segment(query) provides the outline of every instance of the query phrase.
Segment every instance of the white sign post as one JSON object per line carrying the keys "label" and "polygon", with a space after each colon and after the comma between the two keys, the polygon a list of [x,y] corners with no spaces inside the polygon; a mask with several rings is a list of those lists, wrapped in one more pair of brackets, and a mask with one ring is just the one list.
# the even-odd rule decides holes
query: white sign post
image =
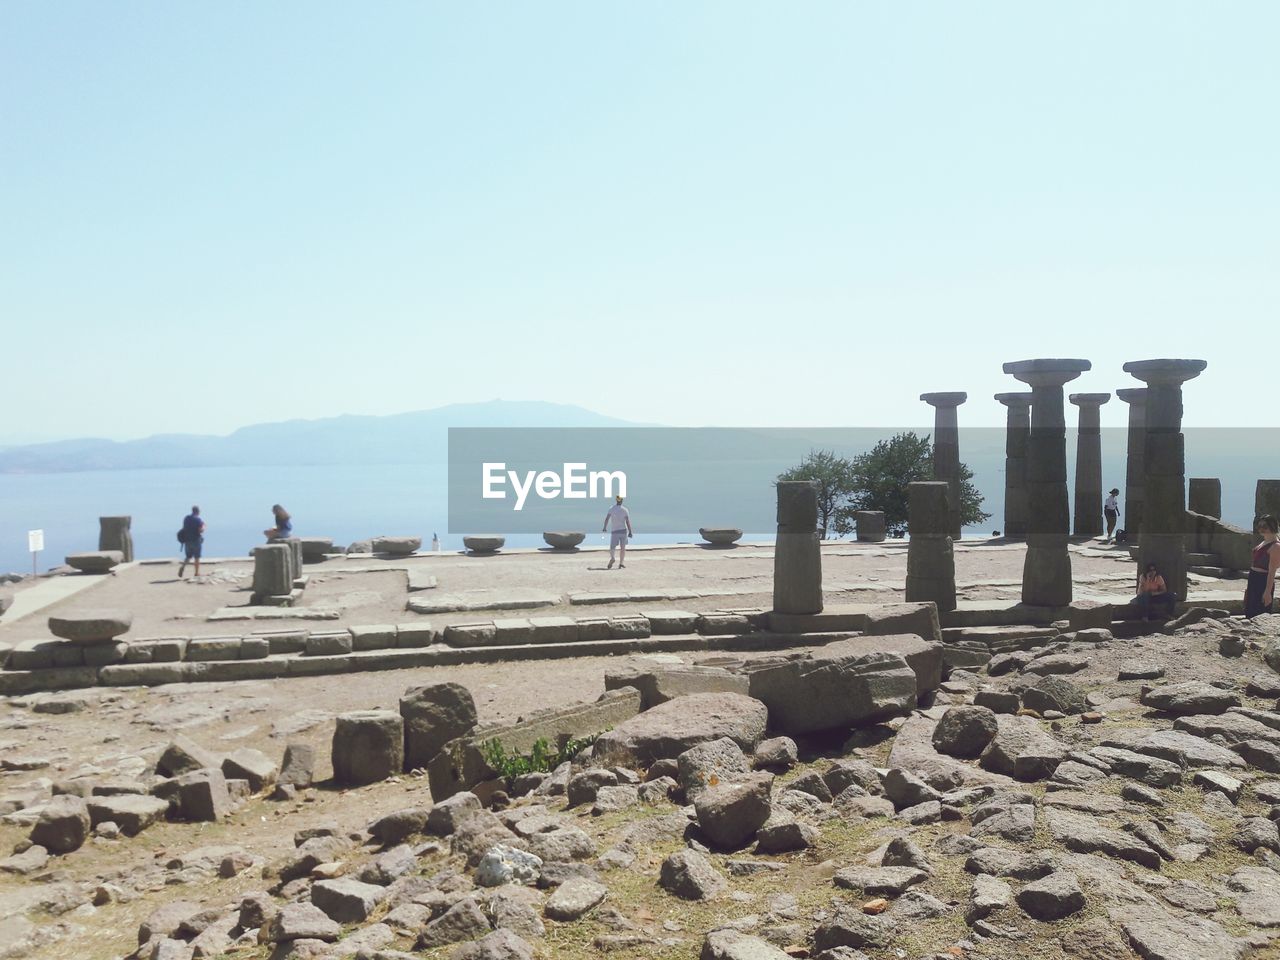
{"label": "white sign post", "polygon": [[44,533],[42,529],[28,531],[28,548],[32,555],[33,573],[33,577],[38,576],[37,565],[37,554],[44,549]]}

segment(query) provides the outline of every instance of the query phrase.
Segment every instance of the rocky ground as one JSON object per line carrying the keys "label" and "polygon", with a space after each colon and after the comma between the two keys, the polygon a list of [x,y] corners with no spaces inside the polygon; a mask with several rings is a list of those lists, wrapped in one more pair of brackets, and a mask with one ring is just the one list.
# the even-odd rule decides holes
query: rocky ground
{"label": "rocky ground", "polygon": [[[986,664],[955,671],[921,702],[849,729],[780,737],[761,701],[732,692],[679,697],[627,721],[549,775],[520,777],[496,803],[465,792],[433,807],[425,778],[415,773],[357,788],[337,788],[327,761],[334,713],[395,704],[421,670],[251,683],[41,694],[0,703],[0,850],[14,852],[0,862],[0,957],[187,957],[552,958],[598,957],[821,958],[835,960],[944,957],[1213,958],[1280,955],[1280,712],[1280,618],[1209,619],[1125,641],[1092,630],[1009,640]],[[618,659],[433,669],[429,682],[457,681],[473,693],[480,721],[513,721],[530,710],[593,698]],[[674,661],[670,655],[625,661],[649,670]],[[220,777],[230,786],[225,802],[209,784]]]}

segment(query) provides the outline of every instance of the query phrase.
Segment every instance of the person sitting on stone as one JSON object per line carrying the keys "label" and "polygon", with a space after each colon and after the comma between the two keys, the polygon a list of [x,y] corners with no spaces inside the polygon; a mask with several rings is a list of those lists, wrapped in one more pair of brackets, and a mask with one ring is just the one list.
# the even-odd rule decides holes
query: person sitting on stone
{"label": "person sitting on stone", "polygon": [[1166,582],[1154,562],[1147,564],[1145,572],[1139,576],[1137,587],[1138,592],[1135,600],[1143,609],[1143,620],[1152,620],[1153,612],[1158,608],[1162,608],[1166,619],[1172,616],[1177,598],[1168,590]]}
{"label": "person sitting on stone", "polygon": [[264,530],[264,535],[268,541],[276,539],[284,539],[290,537],[292,533],[291,515],[279,504],[274,504],[272,510],[275,526]]}

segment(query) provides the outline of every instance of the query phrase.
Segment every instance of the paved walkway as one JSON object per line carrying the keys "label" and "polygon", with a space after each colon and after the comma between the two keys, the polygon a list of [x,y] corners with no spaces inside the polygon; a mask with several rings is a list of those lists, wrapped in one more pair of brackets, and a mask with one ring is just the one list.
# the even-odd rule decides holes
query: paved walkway
{"label": "paved walkway", "polygon": [[[0,616],[0,623],[9,624],[37,613],[62,600],[108,580],[112,574],[81,574],[49,577],[37,584],[17,592],[14,597],[11,607]],[[124,563],[113,569],[120,571],[130,569],[134,563]],[[6,646],[0,641],[0,647]]]}

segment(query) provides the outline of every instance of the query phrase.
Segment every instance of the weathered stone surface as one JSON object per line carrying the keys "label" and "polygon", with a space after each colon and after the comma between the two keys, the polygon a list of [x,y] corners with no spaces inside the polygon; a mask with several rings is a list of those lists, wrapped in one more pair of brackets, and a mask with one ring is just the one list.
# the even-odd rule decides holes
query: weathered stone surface
{"label": "weathered stone surface", "polygon": [[695,803],[698,827],[714,846],[724,849],[737,849],[755,836],[757,830],[768,820],[771,810],[770,797],[774,776],[764,771],[745,775],[736,783],[721,783],[708,787],[699,793]]}
{"label": "weathered stone surface", "polygon": [[99,609],[48,617],[48,627],[51,633],[74,644],[85,645],[105,644],[128,631],[132,625],[132,613],[128,611]]}
{"label": "weathered stone surface", "polygon": [[1058,764],[1065,758],[1066,752],[1062,745],[1043,730],[1036,721],[1028,717],[998,715],[998,733],[980,757],[980,765],[985,769],[1026,781],[1042,779],[1052,775]]}
{"label": "weathered stone surface", "polygon": [[929,877],[924,871],[910,867],[854,867],[837,871],[834,876],[834,881],[837,886],[860,891],[866,896],[897,896],[913,885],[924,882]]}
{"label": "weathered stone surface", "polygon": [[[534,960],[534,948],[512,930],[503,928],[495,930],[477,940],[460,945],[449,955],[449,960]],[[380,954],[373,960],[383,960]],[[389,956],[386,960],[401,960]]]}
{"label": "weathered stone surface", "polygon": [[1136,906],[1124,906],[1110,910],[1111,920],[1120,926],[1130,946],[1145,960],[1240,960],[1248,952],[1245,942],[1232,937],[1223,927],[1211,920],[1196,917],[1180,916],[1158,907]]}
{"label": "weathered stone surface", "polygon": [[168,802],[157,797],[133,794],[123,794],[112,796],[94,796],[88,802],[88,810],[93,826],[106,822],[114,822],[125,836],[134,836],[164,817],[169,807]]}
{"label": "weathered stone surface", "polygon": [[1089,755],[1105,764],[1111,771],[1121,776],[1127,777],[1156,788],[1166,788],[1178,785],[1182,777],[1182,769],[1179,764],[1153,756],[1117,748],[1101,746],[1089,750]]}
{"label": "weathered stone surface", "polygon": [[275,783],[278,773],[277,765],[260,751],[250,748],[240,748],[227,755],[222,762],[223,775],[229,779],[241,779],[247,781],[252,792],[261,792]]}
{"label": "weathered stone surface", "polygon": [[313,780],[315,759],[314,750],[310,745],[303,743],[288,743],[285,749],[280,772],[277,779],[279,783],[292,785],[298,788],[305,788],[311,786]]}
{"label": "weathered stone surface", "polygon": [[381,536],[373,539],[371,546],[374,553],[388,554],[394,556],[406,556],[420,550],[422,539],[417,536]]}
{"label": "weathered stone surface", "polygon": [[505,537],[497,536],[464,536],[463,540],[466,551],[476,554],[485,554],[498,552],[505,544]]}
{"label": "weathered stone surface", "polygon": [[404,759],[404,723],[400,714],[382,710],[368,710],[346,713],[337,717],[332,741],[331,756],[335,779],[339,784],[363,785],[387,779],[402,772]]}
{"label": "weathered stone surface", "polygon": [[576,920],[592,910],[606,898],[609,889],[602,884],[583,877],[577,877],[568,880],[556,888],[545,904],[545,915],[551,919],[564,922]]}
{"label": "weathered stone surface", "polygon": [[424,769],[449,741],[469,734],[477,724],[477,713],[473,697],[466,688],[455,682],[410,687],[400,699],[399,710],[404,722],[404,766],[405,770]]}
{"label": "weathered stone surface", "polygon": [[201,769],[184,774],[177,779],[179,806],[183,819],[195,822],[216,822],[226,816],[233,808],[226,778],[219,769]]}
{"label": "weathered stone surface", "polygon": [[360,923],[367,919],[376,907],[388,894],[385,887],[345,877],[319,881],[311,886],[311,902],[322,910],[328,917],[341,924]]}
{"label": "weathered stone surface", "polygon": [[417,949],[427,950],[448,944],[472,940],[488,935],[491,929],[489,922],[475,900],[471,896],[458,901],[424,927],[419,936],[417,943]]}
{"label": "weathered stone surface", "polygon": [[754,756],[754,765],[760,769],[766,769],[780,772],[792,768],[798,761],[798,752],[796,742],[789,737],[784,736],[767,739],[758,744]]}
{"label": "weathered stone surface", "polygon": [[767,820],[757,832],[756,852],[763,854],[776,854],[805,849],[813,845],[820,833],[817,828],[796,818],[787,811],[775,807]]}
{"label": "weathered stone surface", "polygon": [[678,697],[625,721],[599,737],[594,744],[594,755],[599,762],[624,765],[631,764],[646,766],[659,759],[676,757],[698,743],[728,737],[745,751],[752,751],[763,735],[769,714],[764,704],[754,698],[730,693],[709,693]]}
{"label": "weathered stone surface", "polygon": [[734,741],[726,737],[696,745],[678,756],[678,781],[684,792],[686,801],[693,802],[715,782],[743,780],[751,772],[751,765],[746,756]]}
{"label": "weathered stone surface", "polygon": [[1012,901],[1012,891],[1010,886],[1003,881],[989,875],[979,875],[975,879],[970,892],[968,905],[965,916],[967,922],[971,924],[1009,906]]}
{"label": "weathered stone surface", "polygon": [[272,943],[285,943],[303,939],[331,942],[337,940],[341,932],[340,926],[317,907],[309,902],[284,904],[271,918],[266,929],[265,941]]}
{"label": "weathered stone surface", "polygon": [[585,532],[549,531],[542,534],[545,543],[557,550],[573,550],[584,541],[586,536]]}
{"label": "weathered stone surface", "polygon": [[1022,705],[1043,715],[1048,710],[1055,710],[1064,714],[1071,715],[1083,713],[1086,708],[1084,695],[1074,684],[1060,676],[1043,676],[1022,693]]}
{"label": "weathered stone surface", "polygon": [[45,802],[29,836],[30,841],[55,854],[69,853],[83,845],[91,830],[91,820],[87,804],[82,798],[70,795],[58,795]]}
{"label": "weathered stone surface", "polygon": [[996,714],[990,709],[980,706],[955,706],[947,709],[934,729],[931,742],[939,752],[959,758],[973,758],[979,756],[995,736],[998,729]]}
{"label": "weathered stone surface", "polygon": [[[880,950],[891,946],[897,933],[895,921],[884,915],[867,915],[858,906],[839,906],[833,915],[818,925],[813,934],[814,949],[821,956],[826,956],[822,951],[835,951],[843,948]],[[832,957],[844,957],[837,953],[832,953]]]}
{"label": "weathered stone surface", "polygon": [[905,714],[915,707],[917,695],[917,677],[903,658],[895,654],[865,652],[865,645],[854,642],[838,641],[822,648],[809,657],[756,667],[750,671],[750,695],[767,706],[770,723],[775,729],[790,735],[851,727],[859,724],[876,722]]}
{"label": "weathered stone surface", "polygon": [[1241,705],[1239,696],[1231,692],[1200,681],[1187,682],[1155,687],[1143,694],[1141,700],[1143,705],[1175,715],[1215,715],[1225,713],[1229,708]]}
{"label": "weathered stone surface", "polygon": [[[630,685],[640,691],[642,709],[646,710],[679,696],[701,693],[727,692],[745,695],[749,693],[747,676],[718,667],[674,665],[649,668],[631,668],[605,673],[605,686],[608,691]],[[693,632],[692,618],[689,628],[683,632]]]}
{"label": "weathered stone surface", "polygon": [[727,889],[728,883],[714,868],[704,855],[694,850],[688,849],[675,852],[664,860],[660,868],[659,885],[681,899],[694,900],[711,899]]}
{"label": "weathered stone surface", "polygon": [[1026,885],[1017,894],[1017,903],[1026,913],[1035,919],[1045,921],[1054,921],[1062,919],[1084,908],[1086,901],[1085,896],[1075,876],[1067,871],[1059,871]]}
{"label": "weathered stone surface", "polygon": [[476,883],[483,887],[494,887],[512,883],[526,885],[537,883],[543,866],[543,860],[535,855],[506,844],[498,844],[488,851],[481,859],[477,866],[475,875]]}
{"label": "weathered stone surface", "polygon": [[779,481],[776,485],[777,507],[777,534],[775,542],[773,580],[773,611],[785,614],[814,614],[823,610],[822,570],[818,524],[818,488],[815,481]]}
{"label": "weathered stone surface", "polygon": [[763,939],[732,929],[723,929],[710,932],[706,935],[698,960],[787,960],[789,955]]}
{"label": "weathered stone surface", "polygon": [[1152,869],[1158,869],[1161,859],[1158,853],[1144,843],[1130,835],[1103,826],[1090,817],[1061,810],[1051,810],[1046,813],[1046,819],[1051,835],[1070,850],[1081,853],[1100,853],[1119,859],[1134,862]]}
{"label": "weathered stone surface", "polygon": [[453,795],[444,800],[436,802],[429,812],[426,822],[426,827],[431,833],[441,836],[448,836],[455,832],[462,823],[480,814],[484,808],[474,793],[464,791]]}
{"label": "weathered stone surface", "polygon": [[712,528],[704,527],[699,529],[699,534],[707,543],[718,546],[726,546],[736,543],[743,536],[743,531],[736,528],[718,527]]}

